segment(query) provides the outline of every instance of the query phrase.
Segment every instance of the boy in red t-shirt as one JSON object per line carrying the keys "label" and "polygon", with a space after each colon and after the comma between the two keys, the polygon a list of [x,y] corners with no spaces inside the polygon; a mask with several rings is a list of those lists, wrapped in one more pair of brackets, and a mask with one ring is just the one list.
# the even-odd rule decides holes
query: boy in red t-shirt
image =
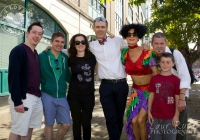
{"label": "boy in red t-shirt", "polygon": [[179,118],[178,103],[180,91],[179,87],[180,85],[180,79],[171,73],[171,69],[174,65],[175,63],[173,55],[165,52],[160,57],[160,59],[159,64],[161,69],[161,73],[152,77],[149,87],[149,93],[150,91],[148,102],[148,119],[151,126],[150,139],[153,140],[176,140],[176,126],[177,126],[179,122]]}

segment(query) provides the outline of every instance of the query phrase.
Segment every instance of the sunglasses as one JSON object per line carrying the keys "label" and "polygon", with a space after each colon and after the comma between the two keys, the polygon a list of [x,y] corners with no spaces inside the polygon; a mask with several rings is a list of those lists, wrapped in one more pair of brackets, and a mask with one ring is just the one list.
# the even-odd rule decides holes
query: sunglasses
{"label": "sunglasses", "polygon": [[80,41],[75,41],[76,46],[77,45],[80,45],[80,43],[83,45],[87,44],[86,43],[86,41],[84,40]]}
{"label": "sunglasses", "polygon": [[135,33],[129,33],[128,32],[127,37],[132,37],[130,36],[137,37],[137,34]]}
{"label": "sunglasses", "polygon": [[60,68],[58,59],[56,59],[55,62],[56,66],[56,70],[59,70]]}
{"label": "sunglasses", "polygon": [[107,20],[103,17],[99,17],[95,19],[94,22],[99,22],[100,21],[107,22]]}

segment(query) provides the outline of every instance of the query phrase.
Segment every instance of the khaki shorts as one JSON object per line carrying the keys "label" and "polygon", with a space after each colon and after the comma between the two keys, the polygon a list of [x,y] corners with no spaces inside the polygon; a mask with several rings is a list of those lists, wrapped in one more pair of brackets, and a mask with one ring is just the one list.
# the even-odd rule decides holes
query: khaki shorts
{"label": "khaki shorts", "polygon": [[30,128],[41,128],[43,112],[43,108],[41,98],[38,97],[34,95],[26,93],[26,99],[24,100],[22,100],[24,107],[28,107],[29,109],[23,113],[19,113],[15,111],[14,106],[14,104],[12,100],[11,101],[11,96],[9,96],[8,101],[10,105],[11,122],[11,132],[14,134],[22,136],[27,136],[29,127]]}

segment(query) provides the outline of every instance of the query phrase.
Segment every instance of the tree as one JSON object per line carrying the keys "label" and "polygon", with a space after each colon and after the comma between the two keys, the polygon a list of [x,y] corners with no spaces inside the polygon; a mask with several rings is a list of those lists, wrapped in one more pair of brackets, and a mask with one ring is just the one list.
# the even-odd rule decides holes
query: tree
{"label": "tree", "polygon": [[[165,0],[165,2],[161,4],[153,3],[152,6],[153,13],[151,22],[148,23],[149,28],[152,33],[158,30],[162,30],[165,35],[167,36],[168,44],[171,47],[176,48],[181,51],[185,58],[188,63],[192,66],[193,62],[197,60],[199,58],[200,52],[200,7],[200,1],[192,0]],[[193,43],[195,44],[192,49],[189,49],[189,43]]]}

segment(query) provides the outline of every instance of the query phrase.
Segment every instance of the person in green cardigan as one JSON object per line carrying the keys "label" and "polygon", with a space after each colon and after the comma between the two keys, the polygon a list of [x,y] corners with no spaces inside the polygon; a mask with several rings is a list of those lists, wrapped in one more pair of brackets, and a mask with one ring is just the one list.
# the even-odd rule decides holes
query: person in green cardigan
{"label": "person in green cardigan", "polygon": [[69,83],[70,82],[71,74],[68,67],[68,56],[62,52],[60,51],[62,50],[64,46],[65,38],[64,34],[60,33],[61,32],[57,32],[52,35],[51,42],[52,48],[51,50],[43,51],[43,52],[39,54],[40,64],[40,70],[41,76],[40,80],[41,82],[42,100],[45,120],[45,124],[44,133],[45,139],[53,139],[53,126],[56,119],[57,124],[61,124],[57,132],[55,140],[60,140],[64,137],[67,132],[69,128],[71,123],[70,116],[70,110],[67,99],[66,98],[67,82]]}

